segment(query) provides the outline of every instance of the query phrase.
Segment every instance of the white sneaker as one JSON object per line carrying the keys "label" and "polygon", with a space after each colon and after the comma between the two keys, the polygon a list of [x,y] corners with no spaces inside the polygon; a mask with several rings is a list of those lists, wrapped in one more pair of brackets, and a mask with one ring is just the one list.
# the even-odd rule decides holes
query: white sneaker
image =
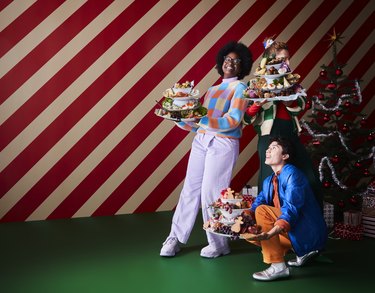
{"label": "white sneaker", "polygon": [[226,255],[230,253],[230,249],[229,246],[225,246],[221,248],[217,249],[210,245],[208,245],[201,250],[200,256],[207,258],[214,258],[218,257],[222,255]]}
{"label": "white sneaker", "polygon": [[178,239],[175,237],[168,237],[165,242],[164,242],[160,252],[160,256],[164,256],[171,257],[176,256],[174,255],[180,251],[179,243],[178,245]]}

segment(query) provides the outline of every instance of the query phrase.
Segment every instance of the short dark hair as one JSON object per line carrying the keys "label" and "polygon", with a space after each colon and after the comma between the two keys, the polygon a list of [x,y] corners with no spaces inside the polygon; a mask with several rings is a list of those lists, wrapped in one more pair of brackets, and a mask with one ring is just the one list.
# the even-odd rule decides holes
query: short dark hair
{"label": "short dark hair", "polygon": [[291,162],[294,160],[295,156],[295,151],[294,147],[290,141],[283,137],[271,137],[269,143],[270,144],[273,142],[277,142],[277,144],[281,146],[282,150],[282,155],[287,154],[289,155],[288,159],[284,160],[287,162]]}
{"label": "short dark hair", "polygon": [[241,61],[240,66],[241,70],[238,74],[238,79],[242,79],[250,73],[253,63],[252,54],[248,47],[241,42],[231,41],[221,48],[216,57],[216,68],[219,74],[223,77],[224,73],[222,67],[224,61],[224,57],[231,53],[236,53]]}

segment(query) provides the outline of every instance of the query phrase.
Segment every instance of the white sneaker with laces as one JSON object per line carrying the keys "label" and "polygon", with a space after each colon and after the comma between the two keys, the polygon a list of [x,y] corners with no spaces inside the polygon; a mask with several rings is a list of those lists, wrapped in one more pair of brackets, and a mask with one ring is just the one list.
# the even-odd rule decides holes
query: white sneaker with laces
{"label": "white sneaker with laces", "polygon": [[213,246],[209,245],[202,249],[200,254],[202,257],[209,258],[214,258],[218,257],[222,255],[226,255],[230,253],[230,249],[229,246],[225,246],[221,248],[214,248]]}
{"label": "white sneaker with laces", "polygon": [[168,237],[165,242],[164,242],[160,252],[160,256],[173,257],[177,253],[181,250],[180,249],[178,242],[178,239],[175,237]]}

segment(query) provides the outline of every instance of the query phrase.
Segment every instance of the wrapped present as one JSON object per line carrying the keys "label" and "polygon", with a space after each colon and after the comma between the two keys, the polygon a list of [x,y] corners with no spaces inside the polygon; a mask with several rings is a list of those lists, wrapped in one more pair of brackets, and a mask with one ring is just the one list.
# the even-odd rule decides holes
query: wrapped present
{"label": "wrapped present", "polygon": [[347,211],[343,213],[343,222],[345,225],[356,226],[360,225],[362,220],[362,213],[358,211]]}
{"label": "wrapped present", "polygon": [[366,236],[370,237],[375,238],[375,208],[371,209],[368,209],[366,213],[363,213],[362,218],[363,231],[363,235]]}
{"label": "wrapped present", "polygon": [[326,202],[324,202],[323,205],[323,209],[324,219],[328,228],[332,228],[334,225],[334,205],[330,203]]}
{"label": "wrapped present", "polygon": [[363,196],[362,207],[364,209],[375,208],[375,195],[365,195]]}
{"label": "wrapped present", "polygon": [[354,226],[342,223],[335,223],[334,228],[335,235],[343,239],[352,240],[361,240],[363,236],[363,226],[361,225]]}

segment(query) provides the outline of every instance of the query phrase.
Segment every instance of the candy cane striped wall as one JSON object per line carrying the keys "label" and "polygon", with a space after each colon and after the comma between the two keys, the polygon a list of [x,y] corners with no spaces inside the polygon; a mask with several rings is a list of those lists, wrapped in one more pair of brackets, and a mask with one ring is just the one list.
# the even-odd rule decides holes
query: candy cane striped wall
{"label": "candy cane striped wall", "polygon": [[[0,219],[4,222],[136,213],[170,210],[175,207],[183,182],[192,136],[154,115],[155,99],[160,100],[163,91],[177,81],[193,80],[203,95],[207,88],[218,81],[218,75],[214,68],[215,55],[220,47],[229,40],[240,40],[252,50],[257,65],[262,49],[261,43],[266,36],[277,35],[277,39],[289,42],[292,53],[291,65],[302,77],[302,83],[312,96],[316,87],[321,64],[330,64],[332,58],[327,39],[333,28],[344,36],[343,45],[338,46],[338,59],[347,65],[343,71],[351,77],[363,80],[361,85],[364,98],[361,108],[370,115],[369,121],[374,121],[374,15],[374,1],[309,1],[305,0],[257,1],[224,1],[204,0],[175,1],[79,0],[70,1],[56,0],[4,1],[0,3]],[[257,175],[256,137],[252,127],[246,127],[241,142],[241,155],[233,176],[232,188],[239,190],[246,182],[254,182]]]}

